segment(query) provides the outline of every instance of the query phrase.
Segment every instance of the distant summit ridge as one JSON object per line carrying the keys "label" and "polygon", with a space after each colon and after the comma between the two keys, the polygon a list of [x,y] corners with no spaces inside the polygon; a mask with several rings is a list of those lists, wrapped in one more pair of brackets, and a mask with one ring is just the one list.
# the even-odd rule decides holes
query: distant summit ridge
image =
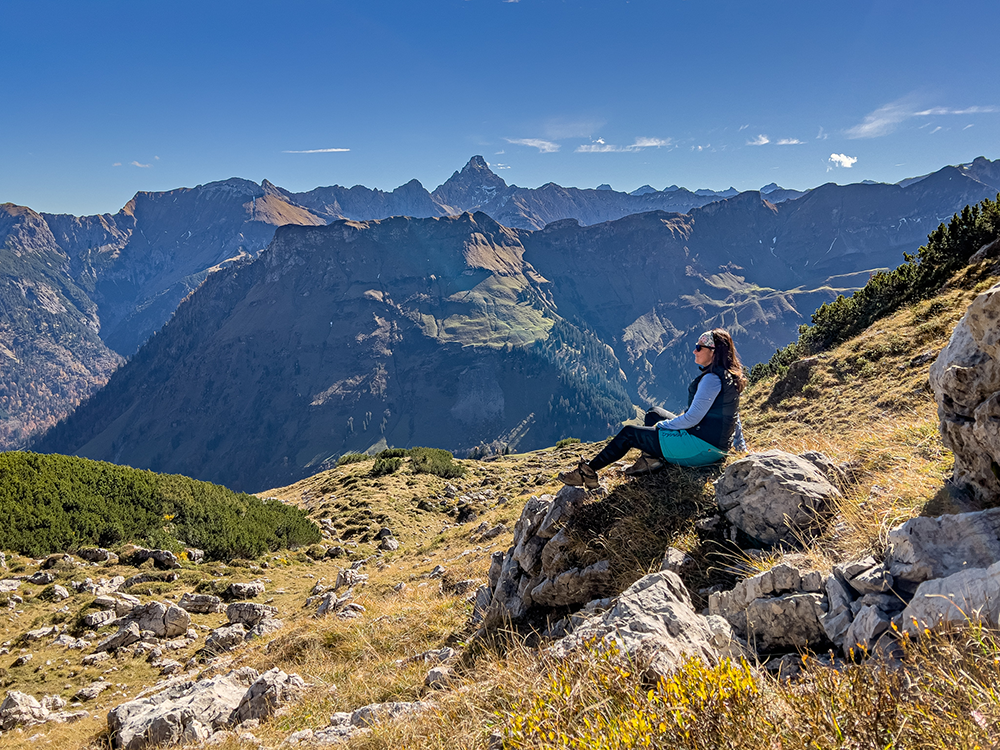
{"label": "distant summit ridge", "polygon": [[454,172],[448,180],[431,193],[431,197],[443,207],[452,207],[455,214],[465,211],[475,211],[493,199],[507,187],[507,183],[490,169],[488,164],[481,155],[476,155],[459,171]]}

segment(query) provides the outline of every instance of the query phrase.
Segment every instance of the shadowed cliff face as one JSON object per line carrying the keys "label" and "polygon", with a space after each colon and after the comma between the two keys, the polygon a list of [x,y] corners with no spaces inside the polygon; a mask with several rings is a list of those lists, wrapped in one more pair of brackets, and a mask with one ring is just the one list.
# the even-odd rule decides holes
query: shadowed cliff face
{"label": "shadowed cliff face", "polygon": [[[307,474],[331,457],[379,444],[447,446],[459,450],[501,437],[528,447],[551,444],[571,422],[549,419],[551,399],[581,400],[552,358],[539,348],[558,319],[548,299],[548,282],[522,261],[523,248],[514,233],[480,214],[437,220],[392,219],[380,222],[340,222],[320,229],[282,229],[258,261],[215,273],[104,390],[37,445],[42,451],[67,452],[197,477],[211,476],[235,488],[257,488]],[[582,428],[595,437],[605,436],[619,420],[629,416],[622,386],[616,419],[596,420],[584,400]],[[608,377],[622,381],[617,367],[607,367]]]}
{"label": "shadowed cliff face", "polygon": [[82,399],[104,383],[122,360],[105,346],[98,336],[99,322],[96,306],[68,274],[71,259],[60,249],[42,217],[31,209],[5,204],[0,206],[0,380],[0,445],[7,447],[22,446],[33,433],[51,426]]}

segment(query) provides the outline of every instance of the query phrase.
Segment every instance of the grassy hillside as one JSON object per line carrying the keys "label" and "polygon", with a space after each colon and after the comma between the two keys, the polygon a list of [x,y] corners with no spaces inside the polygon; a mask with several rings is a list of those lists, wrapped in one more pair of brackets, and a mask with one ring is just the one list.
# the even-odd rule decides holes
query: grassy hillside
{"label": "grassy hillside", "polygon": [[[382,456],[401,460],[390,473],[378,471],[374,457],[346,463],[287,487],[260,493],[295,503],[333,529],[320,547],[201,567],[185,563],[178,580],[134,592],[173,600],[188,590],[214,591],[232,580],[263,579],[286,627],[268,638],[246,643],[225,663],[202,669],[202,676],[244,665],[298,672],[311,684],[305,697],[281,716],[216,745],[223,750],[279,747],[293,731],[323,728],[331,713],[381,701],[430,699],[432,710],[381,725],[344,746],[357,749],[498,747],[515,748],[829,748],[864,747],[965,748],[994,746],[1000,714],[1000,644],[995,633],[977,628],[907,644],[903,671],[860,662],[834,671],[813,660],[802,681],[782,682],[749,664],[707,668],[694,662],[662,685],[644,685],[631,667],[595,653],[557,662],[536,648],[534,639],[511,635],[468,649],[470,601],[453,593],[456,581],[485,579],[492,554],[511,545],[511,531],[528,496],[557,491],[556,471],[598,451],[600,444],[571,444],[490,461],[460,461],[464,476],[447,478],[414,471],[412,456]],[[867,551],[881,552],[886,530],[907,517],[967,509],[963,498],[950,496],[946,480],[953,461],[938,437],[935,407],[927,383],[927,369],[974,295],[998,281],[995,259],[960,268],[924,298],[901,305],[857,333],[757,380],[744,396],[743,421],[751,449],[819,450],[851,466],[850,486],[822,536],[801,553],[821,570]],[[606,473],[608,494],[588,505],[573,530],[582,555],[589,551],[612,559],[621,587],[658,566],[667,544],[689,551],[696,563],[685,579],[697,605],[708,585],[731,582],[778,561],[777,554],[746,555],[697,522],[715,514],[711,482],[720,469],[668,470],[649,477],[628,479],[612,466]],[[104,747],[105,712],[159,678],[144,660],[120,658],[113,662],[115,688],[85,706],[93,716],[73,725],[49,725],[3,736],[8,747],[24,750],[41,742],[59,748]],[[59,693],[69,698],[79,685],[91,683],[104,669],[80,666],[81,654],[43,643],[30,646],[36,657],[27,667],[5,666],[3,685],[36,694]],[[355,600],[366,608],[358,620],[316,619],[303,603],[316,582],[332,582],[340,569],[360,560],[369,583],[355,589]],[[28,628],[76,617],[90,606],[87,596],[52,604],[23,583],[24,602],[0,623],[0,639],[13,641]],[[410,657],[448,645],[462,651],[457,686],[434,692],[422,684],[428,665]],[[402,545],[398,551],[376,554],[377,531],[388,526]],[[196,615],[193,622],[201,631],[222,624],[223,615]],[[38,562],[14,555],[8,561],[15,572],[33,572]],[[340,558],[319,557],[324,546],[342,546]],[[69,567],[55,569],[63,582],[83,574]],[[131,574],[125,565],[102,568],[99,575]],[[500,523],[506,530],[488,539],[481,532]]]}

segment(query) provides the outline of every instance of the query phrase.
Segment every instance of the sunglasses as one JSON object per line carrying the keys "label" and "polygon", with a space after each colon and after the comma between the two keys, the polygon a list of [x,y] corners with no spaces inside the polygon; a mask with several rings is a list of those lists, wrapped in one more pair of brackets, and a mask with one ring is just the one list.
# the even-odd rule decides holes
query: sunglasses
{"label": "sunglasses", "polygon": [[703,349],[708,349],[713,350],[716,348],[714,347],[705,345],[697,344],[696,344],[694,348],[694,352],[699,352]]}

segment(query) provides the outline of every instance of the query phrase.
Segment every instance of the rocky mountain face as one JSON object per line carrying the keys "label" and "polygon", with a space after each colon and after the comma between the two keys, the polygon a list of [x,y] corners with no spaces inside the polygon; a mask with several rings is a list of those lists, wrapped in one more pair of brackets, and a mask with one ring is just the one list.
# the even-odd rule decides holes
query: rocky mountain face
{"label": "rocky mountain face", "polygon": [[[272,239],[275,227],[291,224],[317,226],[345,218],[368,221],[395,215],[439,217],[477,208],[504,226],[541,231],[517,233],[518,239],[557,294],[560,321],[579,316],[583,326],[567,336],[596,331],[627,367],[630,394],[636,402],[668,400],[653,381],[670,380],[687,365],[687,353],[675,346],[683,331],[712,321],[744,330],[748,360],[764,359],[777,344],[785,344],[810,310],[839,291],[858,287],[872,268],[897,265],[902,251],[913,251],[936,224],[967,204],[997,194],[1000,166],[983,158],[898,185],[826,185],[788,201],[794,192],[767,185],[766,202],[756,192],[719,201],[720,192],[676,188],[640,190],[631,195],[607,189],[584,190],[549,184],[533,190],[505,184],[480,156],[476,157],[431,194],[415,180],[388,193],[359,186],[319,188],[307,193],[290,193],[266,181],[261,184],[235,179],[161,193],[139,193],[119,213],[85,217],[44,214],[7,204],[0,228],[0,255],[9,269],[2,344],[11,352],[7,394],[0,394],[0,446],[19,446],[102,384],[124,356],[130,356],[170,318],[179,303],[214,270],[257,255]],[[23,281],[42,280],[66,299],[63,328],[47,323],[54,307],[41,296],[21,292]],[[654,221],[673,228],[662,238],[624,217],[651,210],[687,215]],[[27,366],[29,351],[45,352],[46,366]],[[599,266],[607,277],[587,279],[588,268]],[[578,266],[580,252],[591,258],[589,266]],[[656,295],[641,287],[654,277]],[[603,278],[619,279],[610,288]]]}
{"label": "rocky mountain face", "polygon": [[690,348],[699,331],[720,325],[732,331],[748,366],[789,342],[817,306],[862,285],[874,269],[897,265],[903,249],[913,251],[940,219],[939,207],[950,197],[976,202],[989,188],[955,171],[902,188],[884,185],[824,186],[795,201],[775,205],[750,192],[685,213],[649,212],[587,227],[567,219],[534,231],[507,228],[482,212],[442,218],[339,221],[324,227],[283,227],[261,257],[215,273],[178,310],[171,321],[99,393],[35,445],[40,451],[71,453],[210,480],[245,489],[294,481],[345,452],[392,446],[430,445],[463,452],[494,441],[522,450],[542,447],[568,435],[598,440],[634,413],[632,404],[682,408],[686,384],[694,375]]}
{"label": "rocky mountain face", "polygon": [[0,258],[0,446],[21,445],[31,435],[53,424],[84,397],[102,385],[123,360],[104,345],[99,336],[100,323],[96,305],[70,275],[72,260],[59,246],[43,217],[30,209],[3,203],[0,207],[0,235],[4,242]]}
{"label": "rocky mountain face", "polygon": [[[179,308],[172,320],[98,393],[37,445],[39,450],[111,457],[118,462],[217,478],[233,487],[259,487],[315,471],[329,458],[381,444],[447,446],[462,450],[499,437],[518,443],[530,431],[532,444],[550,444],[582,420],[589,433],[603,435],[631,413],[622,375],[608,347],[558,318],[549,299],[550,283],[525,262],[517,234],[480,213],[441,219],[390,219],[379,222],[339,222],[323,228],[283,228],[260,259],[217,272]],[[572,372],[591,364],[599,382],[585,372]],[[556,352],[545,347],[548,341],[561,341]]]}

